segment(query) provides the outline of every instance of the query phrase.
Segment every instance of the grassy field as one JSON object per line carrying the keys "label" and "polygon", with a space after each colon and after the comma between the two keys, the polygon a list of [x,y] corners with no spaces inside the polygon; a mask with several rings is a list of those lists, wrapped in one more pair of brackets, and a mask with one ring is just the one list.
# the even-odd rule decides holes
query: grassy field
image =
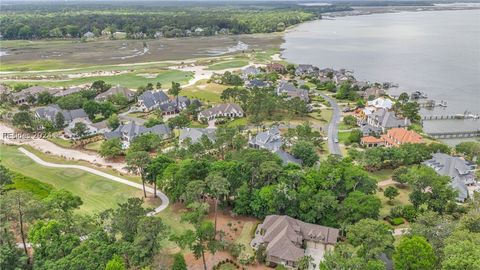
{"label": "grassy field", "polygon": [[384,186],[382,191],[377,191],[376,196],[381,199],[382,205],[382,206],[380,210],[380,218],[383,218],[382,219],[390,214],[390,209],[395,206],[399,205],[403,205],[410,204],[409,199],[409,194],[411,193],[411,189],[410,187],[406,187],[398,188],[399,194],[391,203],[388,198],[387,198],[383,195],[383,191],[388,186]]}
{"label": "grassy field", "polygon": [[350,134],[350,131],[346,131],[344,132],[338,132],[338,138],[339,142],[344,144],[348,142],[348,138]]}
{"label": "grassy field", "polygon": [[[193,78],[193,73],[176,70],[144,70],[140,71],[109,76],[97,76],[60,80],[54,80],[30,81],[26,80],[21,82],[28,83],[33,85],[37,85],[53,87],[66,87],[95,82],[93,81],[102,80],[109,84],[115,85],[119,85],[134,89],[140,86],[144,86],[148,83],[156,84],[158,82],[162,83],[162,85],[170,85],[172,81],[178,82],[182,84],[186,83]],[[7,84],[14,85],[17,83],[7,80],[4,80]]]}
{"label": "grassy field", "polygon": [[[170,233],[175,234],[180,234],[184,232],[189,229],[193,229],[192,225],[186,222],[181,222],[182,211],[176,211],[172,205],[166,209],[158,214],[157,216],[161,218],[164,223],[170,227]],[[176,253],[180,249],[177,244],[167,239],[162,241],[162,247],[168,250],[170,254]],[[185,249],[184,252],[188,252]]]}
{"label": "grassy field", "polygon": [[237,60],[225,61],[213,64],[208,67],[208,70],[220,70],[234,68],[240,68],[245,66],[248,65],[248,61],[246,60],[239,60],[241,59]]}
{"label": "grassy field", "polygon": [[12,178],[13,184],[7,185],[6,187],[7,189],[12,188],[18,190],[28,191],[36,196],[41,199],[46,197],[55,189],[52,185],[45,183],[33,178],[23,175],[19,173],[14,173],[14,176]]}
{"label": "grassy field", "polygon": [[73,169],[65,169],[44,167],[36,163],[22,153],[18,151],[17,147],[0,145],[0,159],[2,164],[14,172],[20,172],[26,176],[31,177],[59,189],[65,189],[82,198],[83,204],[78,212],[91,213],[100,211],[115,207],[120,203],[131,197],[140,197],[142,193],[141,190],[108,180],[104,178],[79,170]]}
{"label": "grassy field", "polygon": [[252,231],[255,230],[255,226],[254,222],[249,221],[244,223],[244,225],[241,233],[239,238],[238,238],[236,242],[241,244],[245,246],[244,256],[250,256],[254,255],[254,251],[250,245],[250,243],[252,239]]}
{"label": "grassy field", "polygon": [[231,128],[233,127],[246,126],[248,123],[248,118],[246,117],[241,117],[243,118],[238,118],[234,120],[227,123],[226,126]]}
{"label": "grassy field", "polygon": [[181,93],[181,95],[184,95],[190,98],[195,98],[205,102],[212,102],[216,103],[221,102],[220,95],[228,86],[212,83],[207,83],[206,80],[201,80],[194,85],[189,87],[184,88]]}
{"label": "grassy field", "polygon": [[103,143],[104,140],[98,140],[100,141],[93,142],[86,145],[85,144],[85,149],[96,151],[99,151],[102,143]]}
{"label": "grassy field", "polygon": [[384,169],[370,173],[370,177],[371,176],[379,182],[380,181],[391,179],[393,173],[393,169]]}

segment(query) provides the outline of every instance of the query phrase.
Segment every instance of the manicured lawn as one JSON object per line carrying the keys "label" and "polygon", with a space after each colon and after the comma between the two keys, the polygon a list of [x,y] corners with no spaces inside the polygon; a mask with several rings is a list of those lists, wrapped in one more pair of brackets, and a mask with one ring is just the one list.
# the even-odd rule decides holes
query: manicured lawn
{"label": "manicured lawn", "polygon": [[253,53],[253,57],[256,62],[263,63],[267,63],[271,62],[272,58],[272,57],[274,54],[278,54],[280,51],[277,49],[274,49],[270,50],[258,52]]}
{"label": "manicured lawn", "polygon": [[345,131],[347,132],[338,132],[338,138],[339,142],[340,142],[344,144],[348,141],[348,138],[350,134],[350,131]]}
{"label": "manicured lawn", "polygon": [[[171,233],[177,235],[182,233],[189,229],[193,229],[192,225],[186,222],[181,222],[181,216],[184,210],[175,210],[173,205],[156,215],[156,216],[160,217],[165,224],[169,226]],[[174,252],[178,252],[179,248],[177,244],[167,239],[162,241],[162,245],[165,249],[170,250]]]}
{"label": "manicured lawn", "polygon": [[103,143],[104,140],[98,140],[100,141],[93,142],[86,145],[85,144],[85,149],[96,151],[99,151],[102,143]]}
{"label": "manicured lawn", "polygon": [[246,117],[241,117],[243,118],[238,118],[234,120],[227,123],[226,125],[227,127],[231,127],[246,126],[248,123],[248,118]]}
{"label": "manicured lawn", "polygon": [[15,172],[20,172],[26,176],[31,177],[59,189],[65,189],[82,198],[83,204],[79,210],[79,212],[92,214],[93,213],[116,207],[118,203],[124,202],[131,197],[140,197],[142,193],[141,190],[100,177],[80,170],[67,168],[66,169],[45,167],[38,164],[22,153],[18,151],[17,147],[0,145],[0,156],[1,164]]}
{"label": "manicured lawn", "polygon": [[240,68],[245,66],[248,65],[248,61],[246,60],[233,60],[229,61],[226,61],[213,64],[208,67],[209,70],[220,70],[234,68]]}
{"label": "manicured lawn", "polygon": [[330,121],[332,117],[333,113],[332,109],[328,108],[327,109],[323,109],[318,112],[315,112],[315,114],[323,120],[327,122],[331,122]]}
{"label": "manicured lawn", "polygon": [[12,178],[13,184],[7,185],[6,189],[13,188],[19,190],[27,191],[35,195],[39,198],[42,199],[46,197],[55,189],[52,185],[45,183],[33,178],[23,175],[19,173],[14,173],[14,176]]}
{"label": "manicured lawn", "polygon": [[198,82],[194,85],[189,87],[184,88],[181,92],[181,95],[184,95],[190,98],[195,98],[205,102],[210,102],[217,103],[221,102],[220,95],[228,86],[212,83],[208,83],[204,80]]}
{"label": "manicured lawn", "polygon": [[47,139],[49,141],[59,146],[66,148],[71,148],[73,145],[72,141],[63,139],[55,136],[52,137]]}
{"label": "manicured lawn", "polygon": [[252,239],[252,231],[255,230],[254,226],[255,226],[254,222],[248,221],[249,222],[245,222],[241,233],[239,238],[238,238],[236,242],[244,245],[245,247],[245,252],[244,250],[245,255],[249,256],[254,255],[254,251],[250,245],[250,243]]}
{"label": "manicured lawn", "polygon": [[393,172],[393,170],[391,169],[384,169],[370,173],[371,176],[379,182],[384,180],[391,179]]}
{"label": "manicured lawn", "polygon": [[381,203],[382,201],[382,206],[380,210],[380,218],[383,218],[382,219],[390,214],[390,209],[395,206],[399,205],[403,205],[410,204],[409,199],[409,195],[411,192],[411,188],[407,186],[408,187],[404,187],[400,188],[399,187],[394,185],[398,190],[400,194],[390,203],[388,198],[386,198],[383,194],[383,190],[385,190],[388,186],[383,187],[381,191],[379,190],[376,194],[379,199],[380,197]]}
{"label": "manicured lawn", "polygon": [[338,129],[341,130],[348,130],[356,127],[354,126],[346,125],[345,123],[341,122],[340,122],[338,126]]}

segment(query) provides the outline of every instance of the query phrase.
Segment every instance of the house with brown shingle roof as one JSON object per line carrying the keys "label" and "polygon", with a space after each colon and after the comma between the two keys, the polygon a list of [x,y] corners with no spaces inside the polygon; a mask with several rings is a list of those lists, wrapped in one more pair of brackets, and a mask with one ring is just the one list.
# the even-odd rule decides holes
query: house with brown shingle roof
{"label": "house with brown shingle roof", "polygon": [[323,251],[323,252],[333,250],[339,236],[339,230],[334,228],[308,223],[301,221],[285,215],[270,215],[265,218],[264,222],[257,227],[255,237],[252,241],[252,247],[256,249],[262,245],[266,248],[266,261],[269,265],[274,266],[279,264],[295,268],[299,259],[306,255],[305,249],[315,249]]}
{"label": "house with brown shingle roof", "polygon": [[266,70],[269,72],[275,72],[280,73],[282,74],[286,72],[286,70],[285,66],[279,63],[271,63],[266,65]]}

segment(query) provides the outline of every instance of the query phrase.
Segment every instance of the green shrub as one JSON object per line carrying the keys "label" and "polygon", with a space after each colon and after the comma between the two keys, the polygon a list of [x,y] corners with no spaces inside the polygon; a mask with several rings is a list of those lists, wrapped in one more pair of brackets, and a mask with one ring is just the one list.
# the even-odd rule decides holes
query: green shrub
{"label": "green shrub", "polygon": [[413,205],[407,205],[403,206],[402,216],[407,220],[410,222],[414,220],[415,219],[417,215],[417,211]]}
{"label": "green shrub", "polygon": [[404,222],[403,218],[397,217],[399,218],[394,218],[390,220],[390,223],[395,226],[403,224]]}
{"label": "green shrub", "polygon": [[405,208],[401,205],[399,205],[392,207],[390,210],[390,217],[392,218],[396,218],[403,217],[404,209]]}

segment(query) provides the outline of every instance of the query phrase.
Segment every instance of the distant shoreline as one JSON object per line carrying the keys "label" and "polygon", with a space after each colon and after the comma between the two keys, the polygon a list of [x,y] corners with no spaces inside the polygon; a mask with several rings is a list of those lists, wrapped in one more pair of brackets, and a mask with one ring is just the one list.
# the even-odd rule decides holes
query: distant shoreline
{"label": "distant shoreline", "polygon": [[[456,6],[452,5],[435,5],[433,6],[377,6],[373,7],[357,6],[352,6],[353,10],[349,11],[342,11],[327,13],[322,14],[322,19],[326,19],[338,17],[355,16],[381,14],[389,13],[410,12],[440,11],[480,10],[480,5],[476,6],[464,6],[460,5]],[[297,26],[301,24],[295,25]]]}

